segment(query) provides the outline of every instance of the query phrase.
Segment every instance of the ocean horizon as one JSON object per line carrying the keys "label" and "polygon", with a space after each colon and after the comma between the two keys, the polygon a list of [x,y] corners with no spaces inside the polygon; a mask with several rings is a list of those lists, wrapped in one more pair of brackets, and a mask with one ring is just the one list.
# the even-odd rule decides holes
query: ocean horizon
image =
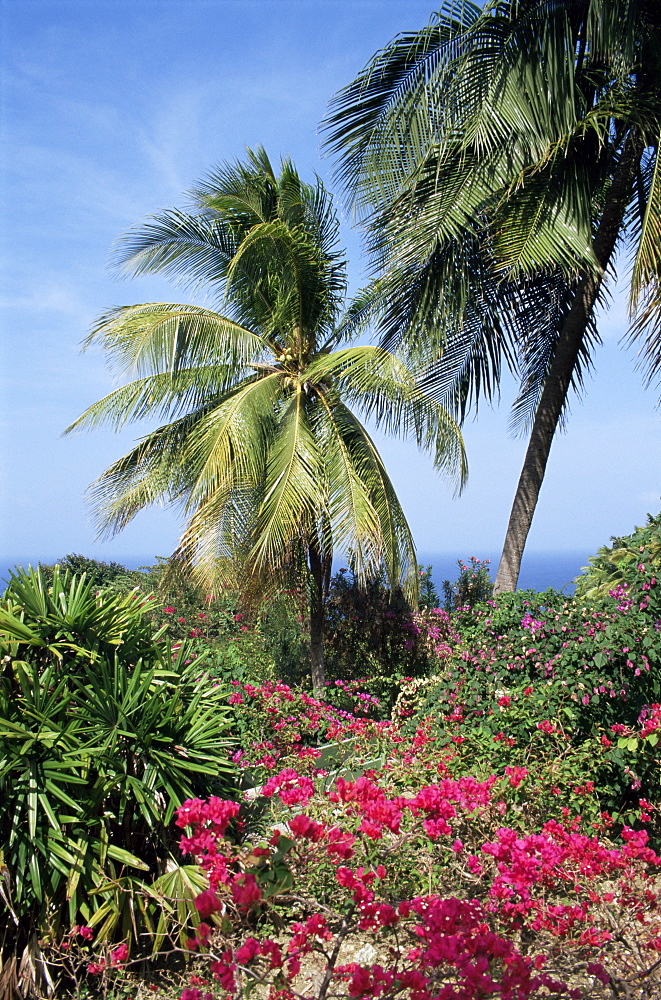
{"label": "ocean horizon", "polygon": [[[533,551],[524,553],[518,584],[518,589],[530,589],[542,592],[550,588],[570,594],[575,590],[574,580],[588,563],[590,553],[577,550],[566,551]],[[464,555],[458,556],[451,552],[431,553],[420,551],[418,555],[418,562],[421,567],[432,566],[432,578],[439,594],[444,580],[455,582],[459,575],[459,560],[465,564],[469,563],[469,557]],[[495,580],[500,554],[474,552],[470,554],[482,561],[488,560],[491,580]]]}
{"label": "ocean horizon", "polygon": [[[532,551],[524,553],[518,587],[522,589],[531,589],[541,591],[551,588],[570,594],[574,591],[573,581],[588,563],[589,553],[582,551],[573,550],[569,551]],[[418,551],[419,566],[426,567],[431,565],[433,580],[440,594],[444,579],[455,582],[459,574],[458,560],[468,563],[470,557],[450,551],[436,552]],[[39,563],[52,564],[64,557],[60,555],[56,557],[43,556],[35,558],[0,557],[0,587],[8,581],[11,571],[17,566],[35,565]],[[117,562],[131,569],[154,565],[157,561],[156,556],[102,556],[96,555],[92,557],[105,562]],[[500,554],[472,552],[479,560],[488,560],[491,578],[495,577]],[[339,556],[335,562],[335,570],[341,567],[342,561]]]}

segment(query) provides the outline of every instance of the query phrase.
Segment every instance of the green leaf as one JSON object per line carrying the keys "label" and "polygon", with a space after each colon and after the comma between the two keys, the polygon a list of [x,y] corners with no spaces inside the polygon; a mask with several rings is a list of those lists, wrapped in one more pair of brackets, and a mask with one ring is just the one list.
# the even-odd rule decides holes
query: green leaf
{"label": "green leaf", "polygon": [[[107,854],[112,859],[142,870],[149,870],[149,866],[139,858],[130,852],[116,845],[109,843],[107,847]],[[97,848],[101,845],[96,841],[95,844]]]}
{"label": "green leaf", "polygon": [[29,868],[32,888],[38,901],[41,902],[43,898],[41,873],[40,864],[40,859],[36,850],[33,850],[30,855],[29,862]]}

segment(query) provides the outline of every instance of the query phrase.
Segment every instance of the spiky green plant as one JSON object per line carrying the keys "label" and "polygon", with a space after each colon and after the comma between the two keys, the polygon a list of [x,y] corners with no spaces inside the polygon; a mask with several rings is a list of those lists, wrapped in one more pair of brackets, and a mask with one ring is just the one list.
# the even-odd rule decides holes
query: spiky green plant
{"label": "spiky green plant", "polygon": [[[228,759],[231,743],[226,698],[228,689],[206,675],[202,658],[193,659],[183,643],[176,653],[151,624],[144,597],[97,590],[87,580],[56,568],[49,587],[40,571],[17,571],[0,603],[0,926],[0,959],[8,969],[23,955],[34,958],[37,939],[57,944],[74,923],[94,925],[101,940],[132,936],[132,946],[142,947],[150,938],[161,940],[175,903],[164,899],[162,906],[154,906],[180,868],[172,820],[175,808],[188,797],[233,789],[233,769]],[[182,882],[202,876],[181,871]],[[168,872],[171,880],[157,881]]]}
{"label": "spiky green plant", "polygon": [[131,273],[162,272],[206,288],[218,310],[195,305],[149,304],[117,309],[100,319],[87,342],[101,345],[121,376],[133,379],[88,409],[68,430],[107,424],[117,428],[145,416],[169,418],[101,476],[91,491],[102,530],[119,531],[140,510],[159,499],[181,506],[187,523],[176,555],[212,585],[233,581],[239,564],[244,587],[254,578],[309,573],[312,676],[315,691],[322,691],[324,607],[334,550],[352,553],[355,570],[361,580],[385,570],[388,580],[414,593],[417,579],[412,536],[378,451],[355,411],[391,433],[409,436],[431,453],[435,466],[465,479],[465,458],[458,426],[442,406],[419,388],[416,372],[382,347],[348,345],[361,316],[358,304],[343,314],[347,267],[338,246],[338,220],[323,184],[305,185],[288,159],[277,176],[262,149],[249,153],[246,162],[220,166],[193,194],[195,212],[167,211],[124,239],[120,260]]}

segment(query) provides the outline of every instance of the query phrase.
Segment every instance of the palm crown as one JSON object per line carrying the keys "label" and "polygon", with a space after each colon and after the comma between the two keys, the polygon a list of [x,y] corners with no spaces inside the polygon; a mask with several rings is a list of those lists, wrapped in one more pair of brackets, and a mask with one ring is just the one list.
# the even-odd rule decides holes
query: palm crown
{"label": "palm crown", "polygon": [[119,531],[139,510],[159,499],[181,504],[188,521],[177,554],[206,580],[218,580],[240,560],[248,574],[272,575],[307,562],[321,603],[334,549],[351,553],[359,577],[385,570],[390,581],[415,592],[416,568],[412,536],[377,449],[354,409],[391,432],[412,436],[419,446],[431,452],[436,467],[452,473],[461,484],[467,471],[459,428],[440,405],[420,390],[415,372],[382,347],[349,345],[361,312],[357,306],[342,314],[347,268],[338,247],[338,220],[323,184],[304,185],[288,159],[277,177],[263,149],[242,163],[222,166],[194,194],[196,213],[166,211],[124,239],[120,261],[134,273],[160,271],[208,288],[218,309],[193,305],[147,304],[117,309],[99,319],[87,342],[101,344],[121,375],[132,380],[90,407],[68,430],[108,423],[117,428],[134,419],[156,415],[168,419],[107,470],[91,488],[102,531]]}
{"label": "palm crown", "polygon": [[498,385],[504,360],[521,382],[512,417],[515,426],[531,429],[531,442],[507,537],[518,536],[507,579],[514,584],[555,427],[565,411],[568,387],[578,387],[598,339],[595,311],[618,249],[632,250],[631,286],[632,336],[641,336],[650,378],[661,373],[661,173],[658,152],[661,129],[661,19],[657,0],[492,0],[483,7],[460,0],[444,4],[428,28],[396,37],[336,98],[326,123],[330,147],[341,156],[339,175],[360,210],[368,214],[368,236],[378,280],[374,288],[384,346],[406,339],[414,354],[423,349],[432,362],[429,383],[459,415]]}

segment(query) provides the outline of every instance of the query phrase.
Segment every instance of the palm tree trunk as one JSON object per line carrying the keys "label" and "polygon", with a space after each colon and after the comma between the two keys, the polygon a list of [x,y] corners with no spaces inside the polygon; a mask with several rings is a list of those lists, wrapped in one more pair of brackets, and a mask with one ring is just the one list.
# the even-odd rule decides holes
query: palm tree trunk
{"label": "palm tree trunk", "polygon": [[330,579],[331,557],[321,555],[316,540],[311,542],[308,547],[308,555],[312,581],[310,603],[310,635],[311,673],[313,693],[316,698],[322,698],[324,694],[325,673],[324,643],[326,602]]}
{"label": "palm tree trunk", "polygon": [[495,594],[516,589],[523,553],[535,510],[553,439],[565,402],[587,327],[595,305],[605,272],[614,251],[622,225],[633,182],[644,146],[642,139],[635,131],[628,138],[613,178],[593,245],[594,251],[601,268],[600,273],[585,274],[579,282],[570,310],[564,322],[537,409],[509,520],[506,536],[494,587]]}

